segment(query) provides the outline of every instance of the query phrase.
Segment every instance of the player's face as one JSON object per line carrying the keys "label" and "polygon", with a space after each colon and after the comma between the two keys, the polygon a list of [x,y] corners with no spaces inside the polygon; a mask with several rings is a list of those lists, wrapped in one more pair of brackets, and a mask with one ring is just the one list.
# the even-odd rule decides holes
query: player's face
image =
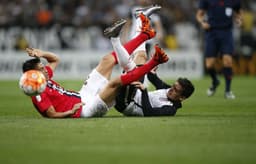
{"label": "player's face", "polygon": [[175,101],[181,101],[183,96],[182,95],[183,90],[182,86],[177,82],[179,81],[176,81],[169,90],[167,94],[168,98]]}
{"label": "player's face", "polygon": [[41,71],[43,73],[47,80],[49,79],[48,73],[45,67],[42,63],[39,63],[37,66],[37,70]]}

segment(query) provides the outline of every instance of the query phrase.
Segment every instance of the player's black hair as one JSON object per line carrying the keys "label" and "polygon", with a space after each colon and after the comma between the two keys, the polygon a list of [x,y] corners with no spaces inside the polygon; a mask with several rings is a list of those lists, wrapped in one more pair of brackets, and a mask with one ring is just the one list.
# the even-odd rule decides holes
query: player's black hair
{"label": "player's black hair", "polygon": [[35,69],[40,62],[41,62],[40,59],[41,58],[36,58],[38,57],[31,59],[24,62],[22,66],[23,72],[25,72],[29,70]]}
{"label": "player's black hair", "polygon": [[186,78],[178,78],[178,80],[177,80],[180,85],[181,85],[183,89],[182,96],[184,96],[186,98],[190,97],[194,91],[194,86],[191,82],[191,81]]}

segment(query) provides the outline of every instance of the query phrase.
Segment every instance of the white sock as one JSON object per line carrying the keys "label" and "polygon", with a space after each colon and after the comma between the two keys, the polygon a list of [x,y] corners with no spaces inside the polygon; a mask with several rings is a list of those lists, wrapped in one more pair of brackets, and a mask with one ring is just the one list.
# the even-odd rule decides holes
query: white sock
{"label": "white sock", "polygon": [[125,48],[123,46],[121,42],[119,37],[113,38],[113,36],[110,40],[112,44],[114,50],[117,56],[116,56],[118,60],[119,65],[127,72],[133,70],[136,66],[136,64],[135,64]]}

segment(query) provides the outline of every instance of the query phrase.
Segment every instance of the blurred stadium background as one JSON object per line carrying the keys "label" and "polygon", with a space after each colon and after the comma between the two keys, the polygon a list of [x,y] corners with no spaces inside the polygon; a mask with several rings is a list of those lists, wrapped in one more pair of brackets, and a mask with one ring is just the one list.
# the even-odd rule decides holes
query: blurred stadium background
{"label": "blurred stadium background", "polygon": [[[58,69],[60,75],[56,77],[63,78],[68,73],[74,75],[73,78],[78,77],[80,71],[88,73],[95,65],[100,57],[104,55],[107,50],[111,51],[111,46],[109,40],[102,35],[102,31],[116,20],[120,18],[130,18],[130,8],[136,3],[136,0],[108,0],[106,1],[96,0],[13,0],[0,0],[0,51],[1,55],[0,70],[0,78],[5,79],[16,79],[20,70],[22,61],[27,57],[22,49],[29,46],[51,51],[63,56],[62,64]],[[195,14],[198,0],[152,0],[147,3],[160,4],[163,8],[159,13],[162,23],[164,37],[158,43],[172,54],[176,54],[173,61],[160,72],[168,71],[168,69],[174,69],[173,78],[180,74],[197,78],[204,75],[203,69],[202,42],[203,33],[198,26],[195,19]],[[236,47],[236,51],[234,67],[235,74],[249,75],[256,76],[256,53],[255,49],[256,41],[256,0],[243,0],[244,16],[242,29],[235,27],[234,32]],[[73,69],[75,64],[78,68]]]}

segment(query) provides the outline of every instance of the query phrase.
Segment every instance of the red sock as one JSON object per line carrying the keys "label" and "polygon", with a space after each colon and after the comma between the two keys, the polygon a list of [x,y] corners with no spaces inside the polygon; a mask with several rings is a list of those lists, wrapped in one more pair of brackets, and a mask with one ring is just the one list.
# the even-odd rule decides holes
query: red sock
{"label": "red sock", "polygon": [[[131,55],[133,51],[145,41],[148,39],[148,35],[144,33],[141,33],[134,38],[128,42],[124,44],[124,47],[130,55]],[[115,62],[116,64],[118,63],[117,59],[116,54],[115,52],[112,52],[113,57],[115,58]]]}
{"label": "red sock", "polygon": [[147,63],[140,67],[138,67],[131,71],[126,73],[126,74],[121,75],[120,77],[123,85],[127,85],[134,81],[138,80],[143,76],[151,71],[154,67],[158,65],[159,63],[152,59],[151,60],[147,62]]}

